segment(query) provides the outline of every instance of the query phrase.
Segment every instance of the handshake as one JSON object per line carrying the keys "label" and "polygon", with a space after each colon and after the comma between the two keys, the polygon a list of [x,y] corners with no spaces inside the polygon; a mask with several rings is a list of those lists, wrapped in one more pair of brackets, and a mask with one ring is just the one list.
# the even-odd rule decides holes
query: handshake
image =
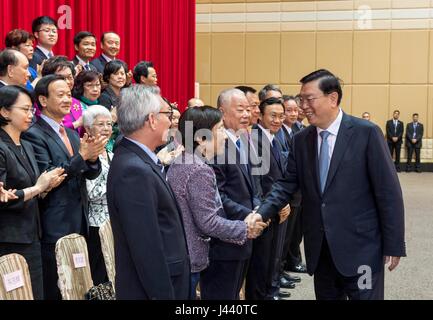
{"label": "handshake", "polygon": [[261,235],[261,234],[265,228],[270,224],[268,223],[263,222],[261,215],[254,211],[248,215],[245,219],[244,221],[247,225],[247,235],[248,239],[254,239]]}
{"label": "handshake", "polygon": [[[263,222],[262,216],[256,212],[257,207],[255,210],[246,217],[244,221],[247,225],[247,235],[248,239],[254,239],[261,235],[261,234],[266,227],[268,227],[271,221],[270,218],[267,222]],[[286,221],[290,214],[291,211],[289,203],[287,206],[282,209],[279,213],[279,222],[280,224]]]}

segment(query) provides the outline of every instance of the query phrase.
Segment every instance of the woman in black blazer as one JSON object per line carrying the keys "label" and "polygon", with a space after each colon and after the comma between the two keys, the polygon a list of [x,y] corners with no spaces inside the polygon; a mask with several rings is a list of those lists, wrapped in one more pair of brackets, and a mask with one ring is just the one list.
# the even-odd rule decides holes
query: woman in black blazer
{"label": "woman in black blazer", "polygon": [[40,243],[40,224],[37,198],[44,195],[50,190],[58,186],[65,178],[63,169],[57,168],[49,172],[39,173],[38,166],[36,162],[31,144],[20,139],[21,133],[30,127],[35,110],[33,106],[33,99],[27,90],[18,86],[6,86],[0,89],[0,179],[3,189],[14,193],[16,197],[8,197],[8,201],[0,201],[0,256],[12,253],[18,253],[26,259],[30,273],[34,298],[43,299],[42,265]]}

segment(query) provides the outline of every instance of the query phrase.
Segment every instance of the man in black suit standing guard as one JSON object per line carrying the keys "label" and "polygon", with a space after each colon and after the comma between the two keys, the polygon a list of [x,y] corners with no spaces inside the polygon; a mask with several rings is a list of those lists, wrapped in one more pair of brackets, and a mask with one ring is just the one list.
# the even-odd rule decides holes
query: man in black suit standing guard
{"label": "man in black suit standing guard", "polygon": [[409,172],[412,170],[411,165],[412,157],[414,151],[416,156],[415,168],[418,173],[422,172],[421,171],[420,164],[420,155],[421,151],[423,134],[424,130],[422,124],[418,122],[419,115],[416,113],[413,114],[413,122],[407,124],[406,131],[406,136],[407,158],[407,164],[406,171]]}
{"label": "man in black suit standing guard", "polygon": [[285,176],[275,184],[271,193],[257,211],[259,220],[265,221],[271,217],[276,216],[296,191],[300,188],[303,196],[303,225],[306,261],[308,273],[314,277],[316,299],[336,300],[349,298],[359,300],[384,299],[384,263],[390,263],[389,270],[396,269],[401,257],[405,255],[404,228],[404,207],[402,194],[398,178],[381,131],[375,124],[345,114],[339,106],[342,98],[341,81],[330,72],[322,69],[314,72],[301,79],[302,87],[297,103],[304,111],[310,126],[294,136],[293,151],[289,155]]}
{"label": "man in black suit standing guard", "polygon": [[395,165],[397,172],[401,172],[400,163],[400,157],[404,126],[403,122],[399,120],[400,112],[398,109],[393,112],[393,119],[388,120],[386,124],[386,134],[387,142],[392,158],[395,150]]}

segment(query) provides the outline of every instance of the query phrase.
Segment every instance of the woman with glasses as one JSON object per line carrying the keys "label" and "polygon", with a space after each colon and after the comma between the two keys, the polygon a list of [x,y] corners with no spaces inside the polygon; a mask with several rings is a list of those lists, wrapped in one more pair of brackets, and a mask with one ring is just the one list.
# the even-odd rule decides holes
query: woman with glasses
{"label": "woman with glasses", "polygon": [[21,139],[21,133],[25,131],[30,127],[35,111],[32,98],[27,90],[19,86],[6,86],[0,89],[0,181],[3,189],[14,193],[15,197],[10,198],[7,202],[0,201],[0,256],[12,253],[18,253],[26,259],[29,268],[34,298],[43,300],[42,263],[40,241],[41,234],[39,212],[37,199],[44,196],[52,189],[58,186],[65,179],[64,169],[60,168],[40,174],[31,144]]}
{"label": "woman with glasses", "polygon": [[[75,80],[74,78],[75,74],[75,69],[73,63],[69,61],[66,56],[55,56],[45,61],[42,71],[42,76],[46,77],[45,76],[53,74],[63,76],[65,80],[72,92],[74,86]],[[82,111],[82,107],[80,101],[73,97],[71,106],[70,113],[65,116],[63,120],[63,124],[64,126],[77,131],[81,138],[83,136],[85,131],[83,126]]]}
{"label": "woman with glasses", "polygon": [[[89,237],[88,242],[90,265],[92,274],[92,278],[95,285],[108,281],[99,235],[99,229],[106,220],[109,219],[108,208],[106,193],[107,178],[110,165],[113,155],[110,151],[106,150],[98,157],[101,163],[101,171],[98,177],[93,180],[86,180],[86,185],[88,193],[89,205]],[[98,135],[108,138],[112,135],[112,117],[109,111],[103,106],[99,105],[95,105],[83,112],[83,121],[86,132],[90,137],[94,137]]]}
{"label": "woman with glasses", "polygon": [[99,100],[101,93],[101,83],[100,74],[95,71],[82,71],[76,76],[72,94],[72,96],[80,101],[83,111],[84,111],[89,107],[95,105],[100,105]]}

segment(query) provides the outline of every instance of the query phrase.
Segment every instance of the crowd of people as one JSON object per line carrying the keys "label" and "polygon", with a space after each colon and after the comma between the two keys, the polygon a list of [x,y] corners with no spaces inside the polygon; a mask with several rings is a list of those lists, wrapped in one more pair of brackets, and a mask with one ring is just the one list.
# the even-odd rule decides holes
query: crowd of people
{"label": "crowd of people", "polygon": [[[281,288],[294,289],[302,279],[293,273],[313,274],[317,299],[383,299],[384,259],[394,269],[405,254],[403,202],[398,178],[380,129],[372,123],[347,115],[340,106],[343,93],[339,79],[327,70],[318,70],[301,79],[301,93],[287,96],[276,85],[268,84],[258,92],[253,87],[241,86],[224,90],[219,94],[216,107],[205,105],[199,98],[191,98],[184,113],[162,96],[154,64],[142,61],[131,72],[126,63],[116,58],[120,49],[120,37],[113,32],[103,33],[101,40],[102,55],[95,59],[96,37],[90,32],[79,32],[73,40],[77,54],[72,60],[52,53],[58,36],[55,20],[45,16],[34,20],[31,34],[23,30],[12,30],[6,37],[6,49],[0,53],[0,255],[19,252],[28,262],[35,299],[60,300],[54,244],[62,237],[74,233],[86,236],[92,276],[95,285],[108,281],[98,233],[102,224],[109,220],[113,229],[117,299],[197,299],[197,288],[204,300],[237,300],[242,290],[246,300],[277,300],[289,297],[291,293]],[[364,265],[371,267],[372,285],[368,288],[358,287],[358,267]],[[408,124],[407,133],[412,142],[420,130],[415,124],[410,132]],[[302,262],[300,246],[303,238],[307,265]]]}

